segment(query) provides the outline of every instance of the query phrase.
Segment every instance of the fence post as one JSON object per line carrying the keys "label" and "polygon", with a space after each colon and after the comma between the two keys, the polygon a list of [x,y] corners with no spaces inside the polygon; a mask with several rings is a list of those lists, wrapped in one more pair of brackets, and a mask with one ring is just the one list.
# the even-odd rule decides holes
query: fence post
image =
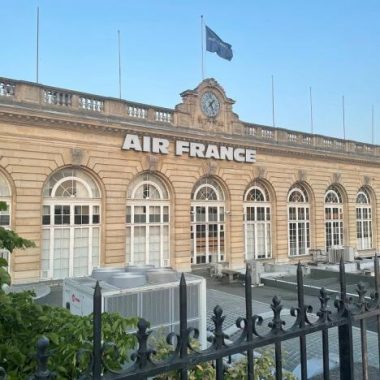
{"label": "fence post", "polygon": [[101,294],[101,289],[98,280],[96,283],[93,299],[93,379],[97,380],[101,379],[101,315],[102,311],[101,309],[102,305]]}
{"label": "fence post", "polygon": [[339,343],[340,371],[340,380],[354,380],[353,350],[352,324],[351,313],[348,307],[348,302],[346,292],[346,282],[345,269],[343,256],[342,254],[340,262],[340,281],[341,293],[340,300],[341,304],[340,305],[342,316],[346,318],[346,323],[338,327]]}
{"label": "fence post", "polygon": [[[298,305],[300,316],[300,323],[299,328],[304,330],[305,326],[305,322],[306,312],[304,301],[304,290],[303,277],[303,273],[300,260],[297,267],[297,289]],[[300,344],[300,350],[301,372],[301,380],[307,380],[307,361],[306,342],[306,338],[304,334],[301,334],[299,338]]]}
{"label": "fence post", "polygon": [[[187,291],[185,277],[183,273],[182,273],[180,281],[179,290],[180,324],[180,338],[181,342],[180,355],[181,359],[185,359],[187,356],[188,342],[187,319]],[[180,376],[181,380],[188,380],[188,371],[187,367],[180,369]]]}
{"label": "fence post", "polygon": [[[251,282],[252,284],[251,272],[252,268],[250,264],[246,264],[245,285],[245,293],[246,319],[247,341],[252,343],[253,337],[252,333],[253,329],[253,323],[252,319],[253,315],[252,306],[252,293]],[[248,348],[247,355],[247,380],[253,380],[254,376],[254,365],[253,350]]]}

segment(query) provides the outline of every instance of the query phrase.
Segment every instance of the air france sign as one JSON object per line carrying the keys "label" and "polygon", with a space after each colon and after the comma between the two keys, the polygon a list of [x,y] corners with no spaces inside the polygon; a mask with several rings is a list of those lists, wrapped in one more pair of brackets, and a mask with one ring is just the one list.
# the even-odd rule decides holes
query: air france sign
{"label": "air france sign", "polygon": [[[175,147],[175,155],[179,156],[186,155],[190,157],[223,160],[234,161],[246,163],[254,163],[256,160],[256,150],[252,149],[212,144],[207,144],[196,142],[176,140],[174,145]],[[148,136],[140,136],[132,134],[127,134],[122,147],[123,150],[131,150],[141,152],[153,153],[166,155],[170,153],[170,142],[168,139]]]}

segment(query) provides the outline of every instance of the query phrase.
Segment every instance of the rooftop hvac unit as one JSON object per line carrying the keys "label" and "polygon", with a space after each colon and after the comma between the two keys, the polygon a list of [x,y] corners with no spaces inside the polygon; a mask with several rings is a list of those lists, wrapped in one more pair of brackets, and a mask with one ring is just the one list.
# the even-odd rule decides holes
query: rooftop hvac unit
{"label": "rooftop hvac unit", "polygon": [[328,259],[329,263],[339,263],[341,259],[341,258],[343,254],[343,261],[346,262],[354,262],[355,254],[355,253],[352,247],[346,246],[342,248],[330,248],[328,252]]}
{"label": "rooftop hvac unit", "polygon": [[[63,305],[70,308],[71,313],[77,315],[87,315],[93,312],[93,295],[96,282],[98,278],[102,294],[102,312],[117,312],[126,317],[138,317],[146,319],[150,323],[150,327],[154,332],[165,336],[171,332],[179,333],[179,286],[180,274],[170,269],[153,269],[144,267],[139,270],[135,268],[129,272],[115,268],[99,268],[100,270],[94,270],[92,277],[74,278],[66,278],[63,283]],[[197,328],[200,334],[199,338],[202,348],[206,348],[206,283],[204,278],[190,274],[185,274],[187,286],[187,304],[188,326]]]}

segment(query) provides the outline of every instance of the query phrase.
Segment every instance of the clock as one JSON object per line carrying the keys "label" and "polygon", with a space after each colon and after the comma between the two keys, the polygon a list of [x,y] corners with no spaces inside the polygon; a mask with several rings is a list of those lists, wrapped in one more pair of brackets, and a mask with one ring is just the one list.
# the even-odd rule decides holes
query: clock
{"label": "clock", "polygon": [[204,92],[201,98],[201,107],[202,111],[205,115],[209,117],[213,117],[217,116],[220,110],[220,104],[219,100],[216,95],[212,92],[211,91],[207,91],[205,92]]}

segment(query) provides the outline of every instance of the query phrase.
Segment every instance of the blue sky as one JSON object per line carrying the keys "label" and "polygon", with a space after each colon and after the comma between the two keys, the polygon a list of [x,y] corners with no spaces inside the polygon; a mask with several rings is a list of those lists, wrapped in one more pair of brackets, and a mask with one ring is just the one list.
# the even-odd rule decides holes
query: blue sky
{"label": "blue sky", "polygon": [[370,143],[372,139],[371,108],[375,109],[375,144],[380,142],[380,1],[376,0],[224,0],[102,0],[39,0],[0,0],[1,29],[0,38],[1,53],[0,64],[0,76],[31,81],[36,80],[36,7],[40,8],[40,40],[39,81],[44,84],[107,96],[119,97],[117,29],[121,32],[122,97],[129,100],[171,108],[180,102],[179,92],[195,88],[202,79],[201,68],[201,14],[208,26],[233,47],[234,57],[230,63],[211,53],[204,53],[205,77],[213,77],[223,86],[228,96],[235,100],[234,110],[242,120],[272,126],[271,76],[274,76],[276,126],[310,133],[310,116],[309,87],[312,87],[314,127],[314,133],[343,138],[342,115],[342,95],[345,99],[346,138]]}

